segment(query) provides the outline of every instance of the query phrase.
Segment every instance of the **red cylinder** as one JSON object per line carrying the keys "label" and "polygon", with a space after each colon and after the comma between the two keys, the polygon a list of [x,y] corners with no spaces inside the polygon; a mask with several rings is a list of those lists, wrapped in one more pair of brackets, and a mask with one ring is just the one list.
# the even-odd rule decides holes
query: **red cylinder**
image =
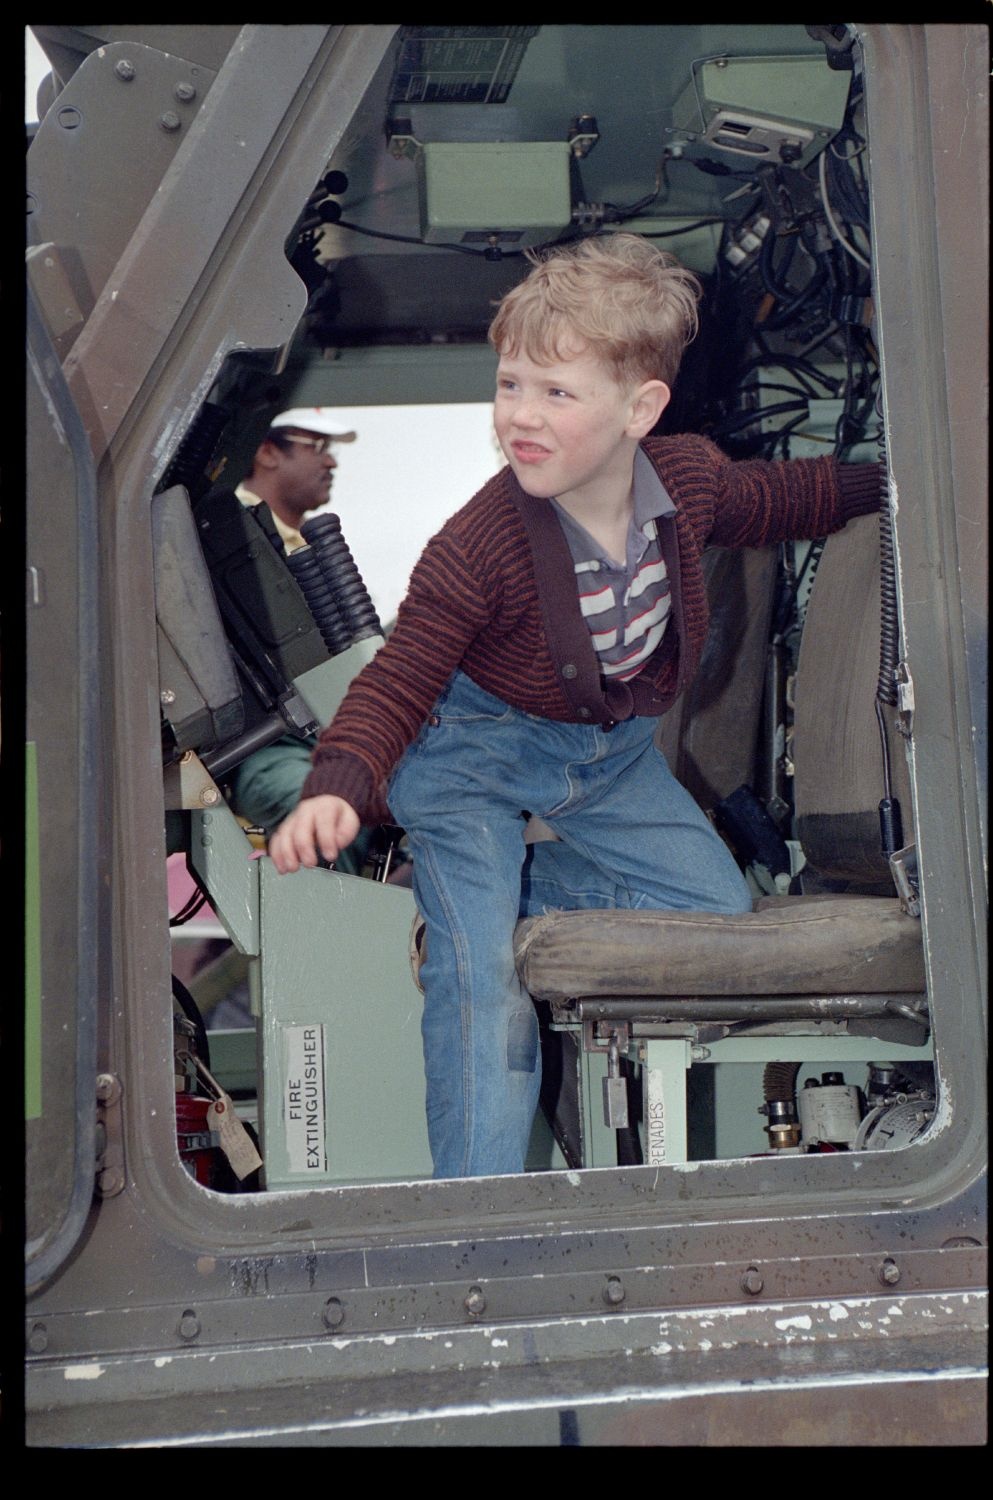
{"label": "red cylinder", "polygon": [[216,1149],[211,1145],[207,1114],[212,1101],[208,1098],[177,1092],[176,1099],[177,1140],[180,1157],[186,1169],[198,1183],[210,1188]]}

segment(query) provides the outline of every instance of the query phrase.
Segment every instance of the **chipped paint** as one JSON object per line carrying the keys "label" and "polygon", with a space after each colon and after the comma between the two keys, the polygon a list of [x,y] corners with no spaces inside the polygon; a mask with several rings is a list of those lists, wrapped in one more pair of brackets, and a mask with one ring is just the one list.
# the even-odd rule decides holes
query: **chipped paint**
{"label": "chipped paint", "polygon": [[156,1369],[162,1368],[172,1362],[172,1356],[162,1356],[155,1359],[154,1364]]}
{"label": "chipped paint", "polygon": [[848,1309],[839,1303],[835,1303],[830,1306],[829,1313],[830,1319],[834,1321],[848,1320],[849,1315]]}
{"label": "chipped paint", "polygon": [[581,1183],[581,1179],[579,1173],[574,1171],[568,1171],[565,1175],[568,1182],[573,1186],[578,1187]]}
{"label": "chipped paint", "polygon": [[776,1328],[783,1331],[793,1328],[809,1331],[812,1326],[812,1321],[809,1315],[802,1315],[792,1318],[777,1320],[775,1324]]}
{"label": "chipped paint", "polygon": [[72,1366],[67,1367],[64,1372],[64,1379],[68,1381],[75,1380],[90,1380],[100,1378],[105,1372],[105,1367],[95,1363]]}

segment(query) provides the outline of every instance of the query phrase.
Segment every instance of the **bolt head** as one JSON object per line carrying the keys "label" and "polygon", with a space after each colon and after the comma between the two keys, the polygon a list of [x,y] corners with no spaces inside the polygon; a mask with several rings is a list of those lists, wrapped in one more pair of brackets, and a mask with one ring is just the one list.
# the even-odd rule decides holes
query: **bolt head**
{"label": "bolt head", "polygon": [[49,1338],[46,1326],[42,1322],[37,1322],[31,1327],[27,1341],[29,1351],[33,1353],[42,1353],[48,1348]]}
{"label": "bolt head", "polygon": [[345,1318],[345,1308],[338,1298],[330,1298],[325,1305],[323,1311],[323,1321],[328,1329],[333,1330],[341,1326]]}
{"label": "bolt head", "polygon": [[134,79],[135,75],[135,70],[133,65],[128,59],[121,59],[115,65],[115,73],[117,77],[123,81],[130,81]]}
{"label": "bolt head", "polygon": [[879,1279],[884,1285],[892,1286],[898,1283],[901,1278],[901,1272],[899,1267],[893,1260],[888,1258],[882,1264],[879,1269]]}
{"label": "bolt head", "polygon": [[166,111],[160,118],[160,126],[166,131],[171,133],[176,131],[181,127],[181,122],[178,116],[172,111]]}
{"label": "bolt head", "polygon": [[196,1338],[201,1330],[200,1321],[193,1310],[187,1309],[182,1315],[179,1326],[179,1334],[185,1339],[190,1340]]}
{"label": "bolt head", "polygon": [[184,81],[180,81],[176,86],[174,92],[177,99],[183,102],[188,102],[192,100],[196,97],[196,90],[193,85]]}
{"label": "bolt head", "polygon": [[219,802],[220,794],[216,787],[211,786],[203,789],[200,794],[200,802],[206,806],[212,806]]}
{"label": "bolt head", "polygon": [[467,1312],[474,1316],[480,1316],[486,1309],[486,1300],[480,1287],[472,1287],[464,1300],[464,1305]]}
{"label": "bolt head", "polygon": [[749,1267],[741,1281],[742,1290],[749,1295],[757,1295],[761,1293],[764,1287],[764,1279],[756,1267]]}
{"label": "bolt head", "polygon": [[625,1290],[619,1278],[615,1277],[609,1277],[603,1291],[603,1299],[609,1305],[616,1306],[621,1304],[625,1299]]}

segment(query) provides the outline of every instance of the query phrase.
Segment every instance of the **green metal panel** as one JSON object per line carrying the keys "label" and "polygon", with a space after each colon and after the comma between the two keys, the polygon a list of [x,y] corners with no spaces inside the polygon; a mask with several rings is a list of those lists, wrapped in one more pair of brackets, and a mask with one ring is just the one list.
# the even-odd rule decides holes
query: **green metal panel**
{"label": "green metal panel", "polygon": [[566,141],[506,142],[440,142],[425,144],[418,153],[417,163],[420,194],[422,236],[427,243],[460,242],[466,232],[510,231],[516,246],[537,242],[567,227],[571,221],[569,168],[570,150]]}
{"label": "green metal panel", "polygon": [[191,812],[191,842],[190,857],[195,870],[209,892],[214,909],[238,950],[245,954],[257,954],[259,950],[259,908],[257,864],[253,857],[254,849],[227,805],[222,803],[208,812]]}
{"label": "green metal panel", "polygon": [[674,121],[699,129],[716,109],[726,107],[814,127],[827,127],[832,135],[842,124],[849,90],[850,73],[826,67],[823,55],[785,57],[777,56],[708,59],[693,71],[692,82],[674,107]]}
{"label": "green metal panel", "polygon": [[422,1000],[409,968],[408,949],[415,908],[411,891],[321,869],[302,869],[290,877],[279,875],[270,859],[259,860],[262,946],[260,966],[263,1086],[262,1133],[267,1188],[303,1188],[321,1184],[429,1177],[432,1169],[427,1137],[420,1027]]}
{"label": "green metal panel", "polygon": [[311,712],[321,725],[329,724],[345,695],[352,680],[373,657],[384,642],[379,635],[359,640],[346,650],[295,678],[294,683]]}

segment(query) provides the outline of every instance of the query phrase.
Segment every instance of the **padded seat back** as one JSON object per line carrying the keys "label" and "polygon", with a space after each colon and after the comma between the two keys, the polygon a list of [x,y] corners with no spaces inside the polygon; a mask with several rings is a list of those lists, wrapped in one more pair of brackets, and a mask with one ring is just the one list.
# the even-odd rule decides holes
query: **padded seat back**
{"label": "padded seat back", "polygon": [[[818,566],[807,611],[796,676],[793,757],[795,767],[794,796],[798,837],[810,867],[825,877],[894,889],[881,846],[878,805],[884,794],[883,761],[875,705],[880,646],[879,518],[866,514],[828,538]],[[904,739],[896,729],[895,709],[883,708],[888,728],[893,796],[901,802],[904,844],[913,841],[911,795]]]}

